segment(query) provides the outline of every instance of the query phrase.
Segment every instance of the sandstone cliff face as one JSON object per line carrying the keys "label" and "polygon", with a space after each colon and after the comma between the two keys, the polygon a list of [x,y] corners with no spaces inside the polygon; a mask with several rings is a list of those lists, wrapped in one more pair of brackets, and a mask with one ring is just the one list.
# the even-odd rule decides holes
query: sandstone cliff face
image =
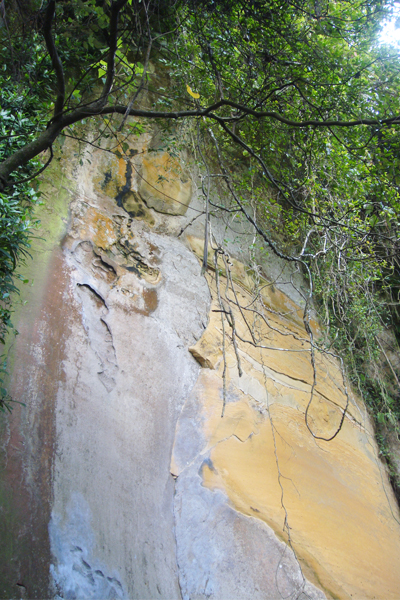
{"label": "sandstone cliff face", "polygon": [[[400,586],[400,516],[377,451],[370,422],[361,403],[352,397],[340,432],[330,443],[315,438],[306,427],[305,416],[313,381],[309,341],[302,318],[300,279],[272,258],[262,282],[245,267],[246,252],[231,244],[232,257],[220,256],[216,272],[211,249],[206,278],[199,273],[204,223],[196,186],[182,162],[162,151],[148,152],[151,135],[145,134],[130,143],[127,159],[107,152],[85,149],[82,166],[71,160],[74,148],[65,148],[61,164],[54,163],[42,185],[47,205],[42,211],[43,232],[35,244],[34,260],[26,267],[33,285],[22,291],[28,304],[17,311],[16,325],[20,332],[9,351],[12,363],[11,394],[20,402],[3,428],[2,497],[3,515],[2,597],[197,599],[231,600],[297,598],[398,599]],[[338,363],[331,356],[316,354],[317,383],[309,410],[309,426],[316,436],[330,438],[338,428],[347,398]],[[225,237],[225,222],[212,224],[217,242]],[[243,249],[251,240],[245,227],[241,236]],[[257,283],[260,291],[255,301],[252,292]],[[310,322],[317,337],[318,323]]]}

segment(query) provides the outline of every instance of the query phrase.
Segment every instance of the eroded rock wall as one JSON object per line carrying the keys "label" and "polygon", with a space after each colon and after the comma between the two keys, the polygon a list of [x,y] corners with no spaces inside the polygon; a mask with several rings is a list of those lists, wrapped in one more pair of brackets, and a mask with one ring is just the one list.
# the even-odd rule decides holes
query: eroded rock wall
{"label": "eroded rock wall", "polygon": [[[15,313],[19,333],[10,350],[12,373],[9,390],[20,403],[3,428],[2,527],[8,534],[0,589],[5,597],[47,598],[214,599],[342,598],[396,600],[400,586],[399,512],[377,453],[372,430],[363,405],[352,397],[339,435],[329,443],[315,438],[306,427],[304,417],[313,381],[309,341],[302,318],[301,279],[273,258],[266,266],[266,280],[259,283],[245,265],[250,232],[240,224],[243,247],[231,244],[232,257],[218,262],[219,292],[211,248],[207,277],[201,276],[203,206],[187,164],[151,145],[151,133],[130,141],[124,158],[110,152],[84,148],[82,165],[71,159],[76,148],[65,147],[61,164],[54,163],[43,184],[46,206],[42,210],[42,237],[36,241],[34,261],[26,267],[33,285],[21,292],[29,303]],[[311,430],[319,437],[330,437],[338,426],[347,399],[339,365],[332,357],[316,354],[317,382],[309,413]],[[214,240],[224,240],[227,221],[213,223]],[[257,283],[260,292],[255,303],[252,293]],[[310,322],[317,337],[318,323]]]}

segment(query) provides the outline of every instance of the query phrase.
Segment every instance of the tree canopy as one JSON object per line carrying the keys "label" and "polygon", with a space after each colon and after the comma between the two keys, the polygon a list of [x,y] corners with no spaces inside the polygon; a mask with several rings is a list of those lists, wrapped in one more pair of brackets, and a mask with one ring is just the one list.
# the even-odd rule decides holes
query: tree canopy
{"label": "tree canopy", "polygon": [[[294,137],[297,130],[304,132],[301,138],[310,138],[310,131],[329,130],[332,137],[356,152],[379,141],[381,147],[392,128],[399,124],[397,84],[398,80],[397,52],[375,43],[381,19],[391,10],[380,2],[354,4],[346,1],[337,3],[279,2],[181,2],[165,7],[163,3],[122,0],[101,3],[94,0],[83,2],[53,1],[41,10],[34,11],[35,3],[17,1],[4,11],[2,33],[3,54],[8,57],[3,66],[3,81],[20,87],[23,95],[34,92],[36,105],[30,107],[30,114],[45,120],[52,103],[55,107],[43,130],[17,150],[10,149],[0,167],[0,179],[3,190],[11,181],[7,178],[41,152],[50,151],[52,143],[63,129],[91,116],[119,114],[153,118],[175,119],[202,117],[219,124],[226,133],[230,125],[239,123],[244,133],[246,126],[254,133],[254,120],[259,133],[270,135],[269,127],[283,127]],[[169,89],[164,99],[145,110],[140,105],[140,93],[149,84],[146,75],[149,57],[160,56],[174,76],[175,89]],[[191,102],[184,89],[198,102]],[[187,85],[191,81],[195,94]]]}
{"label": "tree canopy", "polygon": [[[38,197],[30,182],[52,161],[54,141],[61,135],[76,135],[74,124],[97,118],[100,135],[114,136],[116,152],[121,152],[123,136],[132,133],[127,117],[157,120],[162,126],[185,121],[195,133],[197,156],[202,164],[206,222],[204,269],[207,265],[208,224],[217,213],[234,212],[248,220],[255,229],[254,261],[261,266],[264,253],[271,252],[297,265],[309,282],[305,313],[307,325],[312,298],[328,331],[327,339],[310,342],[345,356],[349,378],[371,405],[384,444],[385,426],[397,428],[400,414],[400,378],[382,345],[382,332],[389,328],[400,338],[399,295],[400,272],[399,197],[400,173],[400,63],[398,50],[378,41],[383,22],[394,14],[394,2],[341,0],[178,0],[172,4],[156,0],[51,0],[45,4],[30,0],[4,0],[0,20],[0,49],[4,58],[0,75],[0,267],[2,279],[2,340],[10,320],[9,294],[14,290],[12,279],[18,256],[28,249],[31,208]],[[388,375],[380,376],[380,360],[386,360]],[[165,74],[163,86],[153,71]]]}

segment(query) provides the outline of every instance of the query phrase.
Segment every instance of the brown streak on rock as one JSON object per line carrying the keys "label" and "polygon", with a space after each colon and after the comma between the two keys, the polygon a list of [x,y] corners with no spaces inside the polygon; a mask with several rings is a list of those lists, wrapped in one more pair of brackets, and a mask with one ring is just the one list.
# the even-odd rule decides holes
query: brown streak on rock
{"label": "brown streak on rock", "polygon": [[153,312],[157,309],[158,303],[158,298],[157,291],[154,289],[146,289],[146,287],[143,291],[143,296],[147,313],[147,315],[151,314]]}
{"label": "brown streak on rock", "polygon": [[49,566],[51,559],[48,531],[52,500],[52,470],[55,447],[55,408],[58,388],[64,377],[62,365],[65,354],[64,349],[68,328],[68,320],[66,315],[67,271],[60,248],[56,248],[48,269],[47,284],[37,305],[33,307],[30,321],[19,326],[20,334],[15,343],[15,362],[11,379],[10,391],[13,399],[24,404],[15,409],[10,417],[10,433],[6,450],[7,460],[4,476],[6,489],[12,502],[10,514],[6,516],[14,542],[13,555],[14,560],[0,567],[3,572],[2,585],[8,593],[21,595],[16,589],[17,582],[25,587],[27,596],[31,599],[49,597]]}

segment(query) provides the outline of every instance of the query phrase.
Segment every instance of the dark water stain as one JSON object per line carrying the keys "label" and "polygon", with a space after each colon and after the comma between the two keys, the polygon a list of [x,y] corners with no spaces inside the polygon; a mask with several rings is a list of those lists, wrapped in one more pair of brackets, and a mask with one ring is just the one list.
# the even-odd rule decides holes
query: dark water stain
{"label": "dark water stain", "polygon": [[145,203],[137,192],[133,191],[132,187],[133,171],[131,162],[128,160],[124,162],[126,166],[125,171],[125,182],[122,188],[120,188],[115,198],[117,205],[125,210],[131,217],[146,220],[150,226],[154,226],[154,218],[149,211]]}
{"label": "dark water stain", "polygon": [[132,182],[132,166],[130,162],[126,160],[125,183],[122,188],[118,193],[115,199],[118,206],[123,208],[123,201],[126,196],[131,192]]}
{"label": "dark water stain", "polygon": [[5,443],[5,460],[2,465],[0,499],[5,510],[0,510],[0,533],[7,532],[0,542],[0,598],[50,598],[49,583],[49,571],[51,556],[48,529],[52,504],[52,475],[56,436],[55,423],[55,413],[57,393],[64,380],[62,365],[65,358],[65,342],[68,336],[69,320],[73,311],[72,298],[68,298],[68,273],[61,250],[56,248],[48,269],[47,282],[44,290],[38,290],[37,304],[23,312],[17,327],[20,333],[15,342],[14,353],[15,357],[9,390],[14,400],[23,403],[16,406],[8,421]]}
{"label": "dark water stain", "polygon": [[141,272],[137,267],[138,266],[124,266],[125,269],[130,272],[134,273],[140,278],[142,277],[142,273]]}
{"label": "dark water stain", "polygon": [[112,178],[112,173],[110,168],[109,170],[105,172],[105,176],[101,186],[104,191],[111,180]]}

